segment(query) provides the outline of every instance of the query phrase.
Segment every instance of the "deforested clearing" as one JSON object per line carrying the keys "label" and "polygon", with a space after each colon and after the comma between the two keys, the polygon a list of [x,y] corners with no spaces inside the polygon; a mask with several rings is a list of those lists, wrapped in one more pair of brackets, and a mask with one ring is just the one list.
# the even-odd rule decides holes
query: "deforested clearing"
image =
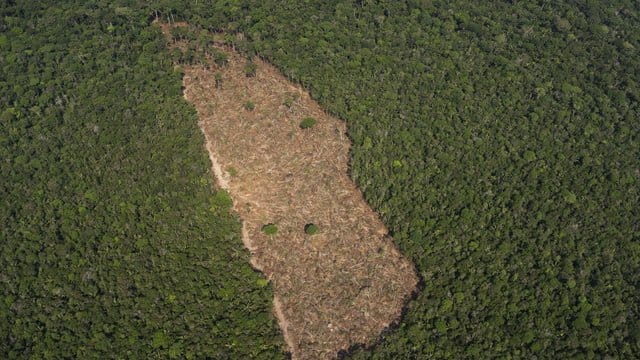
{"label": "deforested clearing", "polygon": [[[184,65],[184,97],[196,107],[219,186],[226,188],[233,200],[235,210],[243,222],[243,240],[251,252],[253,266],[264,273],[272,284],[274,293],[274,314],[278,319],[293,359],[322,359],[335,358],[339,352],[357,344],[368,345],[374,342],[383,330],[399,318],[404,304],[416,289],[417,277],[411,263],[400,254],[379,217],[365,202],[360,192],[348,175],[350,141],[346,135],[346,123],[326,114],[305,90],[289,81],[272,66],[258,59],[253,59],[255,74],[247,75],[247,59],[229,49],[218,47],[228,58],[227,65],[221,66]],[[312,224],[313,232],[305,231]]]}

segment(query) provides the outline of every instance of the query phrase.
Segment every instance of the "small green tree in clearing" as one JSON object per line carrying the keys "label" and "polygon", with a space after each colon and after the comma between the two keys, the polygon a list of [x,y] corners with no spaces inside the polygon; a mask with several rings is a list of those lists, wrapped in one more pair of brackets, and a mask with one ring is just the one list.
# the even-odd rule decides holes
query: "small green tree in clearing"
{"label": "small green tree in clearing", "polygon": [[262,227],[262,231],[267,235],[274,235],[277,233],[278,229],[276,225],[272,223],[268,224],[267,224]]}
{"label": "small green tree in clearing", "polygon": [[312,223],[310,223],[305,225],[304,230],[307,235],[313,235],[317,233],[318,233],[319,229],[318,226]]}
{"label": "small green tree in clearing", "polygon": [[303,119],[301,123],[300,124],[300,128],[303,129],[307,129],[313,127],[317,122],[317,120],[311,117],[309,117],[304,119]]}

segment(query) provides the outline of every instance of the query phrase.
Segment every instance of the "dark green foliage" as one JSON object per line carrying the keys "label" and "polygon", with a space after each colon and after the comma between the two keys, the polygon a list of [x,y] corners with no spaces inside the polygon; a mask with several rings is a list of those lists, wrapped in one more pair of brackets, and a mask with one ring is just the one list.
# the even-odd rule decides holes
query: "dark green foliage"
{"label": "dark green foliage", "polygon": [[319,229],[318,226],[312,223],[305,225],[304,230],[307,235],[314,235],[314,234],[318,233]]}
{"label": "dark green foliage", "polygon": [[277,233],[278,229],[276,225],[274,224],[267,224],[262,227],[263,234],[264,233],[267,235],[274,235]]}
{"label": "dark green foliage", "polygon": [[313,118],[310,117],[308,118],[303,119],[299,125],[301,129],[307,129],[313,127],[317,122],[317,120]]}
{"label": "dark green foliage", "polygon": [[251,111],[255,109],[255,104],[251,101],[246,101],[243,106],[245,109],[246,110]]}
{"label": "dark green foliage", "polygon": [[49,5],[30,1],[8,1],[0,5],[0,249],[0,359],[171,359],[282,358],[282,340],[270,310],[271,292],[248,264],[249,254],[242,247],[237,220],[229,213],[230,200],[226,192],[215,192],[194,109],[182,99],[180,71],[174,73],[172,61],[158,28],[147,23],[148,12],[110,6],[111,2],[53,2]]}

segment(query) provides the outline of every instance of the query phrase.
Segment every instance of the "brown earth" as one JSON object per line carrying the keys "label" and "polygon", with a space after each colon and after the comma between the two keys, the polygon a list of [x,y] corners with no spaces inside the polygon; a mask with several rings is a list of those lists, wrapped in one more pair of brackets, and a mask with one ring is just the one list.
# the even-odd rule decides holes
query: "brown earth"
{"label": "brown earth", "polygon": [[[247,60],[226,48],[218,47],[229,56],[229,64],[223,67],[184,66],[184,94],[197,110],[218,184],[229,192],[234,202],[234,209],[243,221],[243,241],[252,254],[252,265],[265,274],[272,284],[274,293],[274,311],[293,359],[334,359],[340,351],[356,344],[371,345],[385,328],[398,319],[405,302],[416,288],[417,278],[412,264],[399,253],[382,222],[366,203],[358,189],[348,176],[349,143],[344,122],[325,113],[300,86],[291,83],[271,65],[256,59],[257,72],[255,77],[246,77],[243,69]],[[318,123],[310,129],[301,129],[299,123],[306,117],[314,117]],[[276,223],[278,230],[275,235],[267,235],[261,230],[264,224]],[[316,235],[305,235],[304,226],[310,223],[316,224],[320,230]],[[222,86],[216,88],[215,72],[222,74]],[[256,105],[251,112],[243,106],[248,100]]]}

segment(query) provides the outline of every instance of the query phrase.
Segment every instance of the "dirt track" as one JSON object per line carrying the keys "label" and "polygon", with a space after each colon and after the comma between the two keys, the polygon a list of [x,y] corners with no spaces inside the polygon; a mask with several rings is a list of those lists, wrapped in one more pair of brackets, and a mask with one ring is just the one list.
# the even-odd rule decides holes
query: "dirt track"
{"label": "dirt track", "polygon": [[[355,344],[371,344],[387,326],[400,316],[402,306],[416,287],[417,279],[412,266],[396,249],[383,224],[365,202],[347,172],[350,142],[345,135],[346,123],[324,113],[303,89],[291,83],[271,66],[256,59],[258,69],[255,77],[246,77],[243,70],[246,60],[235,53],[226,50],[230,60],[228,66],[207,70],[200,66],[186,66],[184,80],[185,98],[196,106],[219,185],[227,189],[234,201],[234,209],[243,221],[243,240],[252,253],[252,264],[269,278],[274,288],[274,311],[294,359],[322,359],[335,358],[338,352]],[[307,117],[317,118],[317,124],[309,129],[300,129],[300,121]],[[261,231],[262,225],[275,223],[279,231],[274,235],[266,235]],[[320,232],[314,235],[305,235],[304,226],[310,223],[318,225]],[[222,74],[222,87],[215,88],[215,72]],[[249,100],[256,105],[252,112],[242,106]]]}

